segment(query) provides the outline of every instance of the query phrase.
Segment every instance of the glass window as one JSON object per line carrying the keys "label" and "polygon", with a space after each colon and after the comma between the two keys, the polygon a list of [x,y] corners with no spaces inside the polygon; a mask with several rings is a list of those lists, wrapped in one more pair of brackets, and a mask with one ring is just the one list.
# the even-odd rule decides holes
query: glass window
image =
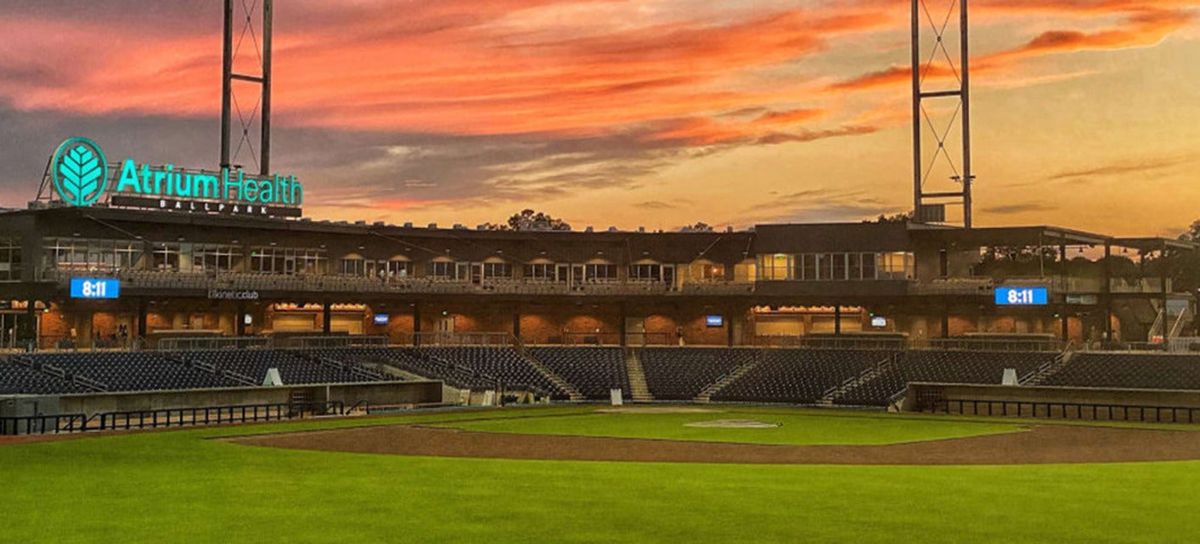
{"label": "glass window", "polygon": [[234,246],[212,245],[197,245],[193,248],[192,255],[192,265],[194,270],[201,271],[215,271],[224,272],[233,270],[235,250]]}
{"label": "glass window", "polygon": [[430,262],[429,271],[431,276],[438,279],[451,280],[465,279],[464,267],[456,266],[460,263],[442,261]]}
{"label": "glass window", "polygon": [[0,239],[0,281],[18,281],[21,279],[22,263],[22,250],[19,240],[13,239]]}
{"label": "glass window", "polygon": [[912,254],[904,252],[892,252],[879,255],[878,276],[881,279],[910,279],[912,276],[913,262]]}
{"label": "glass window", "polygon": [[483,263],[483,276],[485,279],[504,278],[511,278],[512,274],[512,268],[510,263],[502,262],[492,262],[488,263]]}
{"label": "glass window", "polygon": [[630,279],[640,281],[661,281],[662,277],[662,266],[658,264],[638,264],[630,266]]}
{"label": "glass window", "polygon": [[389,278],[404,278],[412,276],[413,269],[411,261],[389,260],[386,264],[386,276]]}
{"label": "glass window", "polygon": [[556,281],[556,265],[547,263],[539,263],[537,264],[527,264],[524,268],[524,277],[533,281]]}
{"label": "glass window", "polygon": [[617,266],[610,264],[587,264],[585,267],[585,279],[591,281],[614,281],[618,279],[617,274]]}
{"label": "glass window", "polygon": [[853,280],[858,280],[862,279],[862,258],[861,254],[855,253],[847,255],[848,261],[848,279]]}
{"label": "glass window", "polygon": [[758,267],[760,279],[771,281],[792,279],[790,272],[792,264],[792,256],[784,254],[775,254],[771,255],[763,255],[759,256],[759,263]]}
{"label": "glass window", "polygon": [[862,274],[862,278],[868,280],[872,280],[876,279],[876,255],[872,253],[861,253]]}
{"label": "glass window", "polygon": [[152,266],[154,270],[165,270],[178,271],[180,267],[180,248],[179,244],[175,244],[159,243],[154,246],[152,253]]}
{"label": "glass window", "polygon": [[361,258],[345,258],[341,260],[340,274],[350,276],[361,276],[366,275],[366,271],[365,260]]}
{"label": "glass window", "polygon": [[836,280],[843,280],[847,279],[846,254],[831,254],[830,257],[832,265],[832,274],[831,279]]}
{"label": "glass window", "polygon": [[701,279],[708,281],[723,281],[725,278],[725,266],[722,264],[706,264],[701,269]]}

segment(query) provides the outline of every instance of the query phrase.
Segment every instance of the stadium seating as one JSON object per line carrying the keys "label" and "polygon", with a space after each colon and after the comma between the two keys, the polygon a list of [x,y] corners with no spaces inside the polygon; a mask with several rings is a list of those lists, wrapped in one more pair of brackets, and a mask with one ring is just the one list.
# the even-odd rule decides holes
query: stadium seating
{"label": "stadium seating", "polygon": [[478,374],[491,376],[507,389],[530,387],[559,398],[567,398],[567,392],[561,390],[549,379],[513,348],[497,347],[467,346],[469,347],[430,347],[417,350],[423,355],[469,369]]}
{"label": "stadium seating", "polygon": [[894,354],[894,352],[875,350],[780,349],[764,350],[762,362],[715,394],[713,400],[801,403],[805,404],[818,402],[827,391],[856,376]]}
{"label": "stadium seating", "polygon": [[326,364],[312,358],[303,356],[300,351],[267,349],[259,350],[217,350],[188,352],[182,356],[186,359],[203,361],[212,365],[219,370],[229,370],[245,376],[257,383],[261,383],[270,368],[278,368],[283,384],[342,383],[373,381],[369,378],[352,373],[330,364]]}
{"label": "stadium seating", "polygon": [[0,394],[57,394],[83,392],[83,388],[61,378],[49,375],[8,360],[0,360]]}
{"label": "stadium seating", "polygon": [[147,352],[99,352],[95,353],[52,353],[29,356],[32,361],[53,365],[72,375],[79,375],[103,385],[110,391],[137,391],[187,389],[237,386],[212,373],[197,369],[167,358]]}
{"label": "stadium seating", "polygon": [[1080,353],[1073,356],[1066,365],[1037,385],[1060,386],[1160,389],[1200,389],[1200,356],[1187,355],[1100,353]]}
{"label": "stadium seating", "polygon": [[609,399],[611,388],[620,388],[626,398],[630,397],[630,388],[624,362],[624,354],[622,348],[610,347],[536,347],[529,350],[531,356],[538,360],[552,372],[558,375],[571,384],[589,399]]}
{"label": "stadium seating", "polygon": [[1019,377],[1031,373],[1043,364],[1053,360],[1057,354],[1053,352],[1003,352],[940,350],[919,350],[900,353],[893,362],[873,377],[834,400],[836,404],[884,406],[893,397],[903,392],[909,382],[927,382],[993,384],[1001,384],[1004,368],[1015,368]]}
{"label": "stadium seating", "polygon": [[643,348],[640,352],[640,358],[644,371],[647,385],[654,398],[662,400],[690,400],[698,396],[704,388],[743,365],[753,361],[759,350],[743,348]]}
{"label": "stadium seating", "polygon": [[[136,391],[230,387],[260,384],[269,368],[278,368],[284,384],[341,383],[398,379],[407,374],[443,381],[453,387],[475,389],[525,389],[563,399],[572,387],[591,400],[607,400],[611,388],[621,388],[627,397],[632,395],[622,347],[532,347],[525,354],[511,347],[360,347],[299,350],[281,349],[203,350],[180,352],[57,352],[12,355],[0,361],[0,394],[59,394],[93,390]],[[637,350],[648,389],[657,400],[692,400],[702,393],[717,401],[806,403],[832,402],[839,405],[884,406],[913,382],[998,384],[1005,368],[1014,368],[1019,376],[1030,376],[1055,359],[1056,352],[1000,352],[957,350],[777,349],[674,347],[648,347]],[[1200,390],[1200,356],[1159,354],[1077,353],[1062,367],[1045,366],[1050,373],[1038,374],[1036,385]]]}

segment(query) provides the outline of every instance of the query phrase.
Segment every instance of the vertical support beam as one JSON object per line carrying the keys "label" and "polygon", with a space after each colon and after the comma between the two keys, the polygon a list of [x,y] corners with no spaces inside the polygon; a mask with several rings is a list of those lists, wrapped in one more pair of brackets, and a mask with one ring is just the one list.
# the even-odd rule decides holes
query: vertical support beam
{"label": "vertical support beam", "polygon": [[619,337],[619,345],[624,348],[627,344],[627,309],[625,303],[623,302],[619,304],[619,321],[618,325]]}
{"label": "vertical support beam", "polygon": [[148,308],[147,302],[143,297],[137,300],[137,320],[135,332],[135,336],[138,338],[143,338],[148,335],[147,325],[148,319]]}
{"label": "vertical support beam", "polygon": [[413,312],[412,311],[413,319],[413,336],[412,341],[414,347],[420,347],[420,335],[422,328],[421,324],[422,322],[420,302],[415,302],[412,304]]}
{"label": "vertical support beam", "polygon": [[840,303],[834,305],[834,336],[841,336],[841,308]]}
{"label": "vertical support beam", "polygon": [[1069,316],[1067,310],[1067,305],[1060,306],[1061,332],[1062,340],[1065,342],[1069,341]]}
{"label": "vertical support beam", "polygon": [[1169,321],[1168,305],[1169,295],[1169,291],[1167,283],[1169,278],[1166,241],[1164,239],[1160,252],[1160,295],[1163,315],[1162,336],[1165,350],[1170,331],[1171,325]]}
{"label": "vertical support beam", "polygon": [[912,118],[913,170],[914,213],[916,219],[920,219],[920,210],[922,203],[922,165],[921,126],[920,38],[920,27],[919,0],[912,0],[911,7],[911,66],[912,88]]}
{"label": "vertical support beam", "polygon": [[735,343],[734,318],[736,314],[736,310],[731,307],[726,309],[726,314],[724,317],[724,324],[726,328],[727,338],[727,347],[734,347]]}
{"label": "vertical support beam", "polygon": [[232,86],[233,42],[233,0],[225,0],[224,8],[222,85],[221,122],[221,137],[220,164],[221,168],[230,168],[230,137]]}
{"label": "vertical support beam", "polygon": [[1112,329],[1111,322],[1112,312],[1111,287],[1111,241],[1106,240],[1104,248],[1104,264],[1102,268],[1102,284],[1101,289],[1103,301],[1103,331],[1104,339],[1107,343],[1112,341]]}
{"label": "vertical support beam", "polygon": [[332,314],[331,303],[329,300],[325,300],[322,304],[323,321],[322,326],[322,332],[325,334],[331,334],[331,328]]}
{"label": "vertical support beam", "polygon": [[970,118],[969,68],[968,0],[960,0],[960,53],[961,75],[961,111],[963,180],[963,208],[964,228],[968,229],[972,228],[972,187],[973,179],[971,167]]}
{"label": "vertical support beam", "polygon": [[522,341],[521,334],[521,315],[520,308],[517,306],[512,315],[512,333],[519,345]]}
{"label": "vertical support beam", "polygon": [[[27,303],[25,318],[18,329],[18,335],[24,345],[29,346],[35,349],[39,344],[37,321],[36,300],[29,299]],[[45,304],[49,305],[49,301]]]}
{"label": "vertical support beam", "polygon": [[270,175],[270,135],[272,60],[272,34],[273,0],[263,0],[263,37],[261,97],[261,145],[260,149],[261,157],[260,164],[261,168],[260,175],[265,176]]}
{"label": "vertical support beam", "polygon": [[239,301],[236,306],[235,327],[235,335],[239,337],[245,336],[246,329],[245,325],[246,305],[244,301]]}

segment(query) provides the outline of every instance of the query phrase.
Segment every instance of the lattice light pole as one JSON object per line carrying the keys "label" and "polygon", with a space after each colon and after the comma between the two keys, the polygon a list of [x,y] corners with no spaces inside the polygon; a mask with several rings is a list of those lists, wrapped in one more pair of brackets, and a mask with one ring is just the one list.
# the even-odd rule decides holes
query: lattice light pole
{"label": "lattice light pole", "polygon": [[[949,0],[945,10],[930,10],[930,2],[940,7],[944,0],[912,0],[911,25],[912,39],[911,50],[913,136],[913,182],[915,219],[922,222],[946,223],[946,205],[961,204],[962,220],[964,228],[972,227],[972,186],[974,179],[971,168],[969,74],[968,0]],[[954,99],[958,102],[945,126],[935,122],[926,105],[928,101]],[[956,10],[958,14],[958,40],[957,63],[944,42]],[[957,121],[961,131],[961,147],[957,159],[946,143]],[[937,184],[938,180],[932,177],[935,171],[948,170],[948,179],[958,185],[952,190],[929,186]],[[922,136],[926,125],[936,145],[931,156],[927,158]],[[942,86],[929,90],[930,80],[944,81],[951,75],[958,86]],[[932,32],[932,42],[928,43],[922,33],[922,27]],[[927,58],[922,55],[922,45],[930,46]]]}
{"label": "lattice light pole", "polygon": [[[223,72],[222,81],[221,149],[220,163],[222,168],[230,168],[245,145],[262,175],[270,175],[270,112],[271,68],[272,0],[236,0],[240,5],[237,36],[235,42],[235,0],[224,0]],[[260,70],[258,75],[234,73],[234,62],[248,36],[254,48]],[[252,109],[244,111],[234,92],[233,81],[246,82],[259,85],[261,93]],[[241,135],[231,157],[231,115],[236,112],[241,126]],[[250,134],[250,128],[256,117],[260,120],[260,143],[257,157]],[[255,28],[253,16],[261,3],[261,45]]]}

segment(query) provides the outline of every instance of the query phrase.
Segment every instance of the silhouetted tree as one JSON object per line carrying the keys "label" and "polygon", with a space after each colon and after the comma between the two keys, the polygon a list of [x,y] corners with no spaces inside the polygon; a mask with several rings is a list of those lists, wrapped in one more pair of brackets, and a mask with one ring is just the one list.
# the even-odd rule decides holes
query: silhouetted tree
{"label": "silhouetted tree", "polygon": [[561,219],[555,218],[544,212],[536,212],[531,209],[526,209],[509,217],[506,228],[495,229],[497,230],[534,231],[571,231],[571,226]]}

